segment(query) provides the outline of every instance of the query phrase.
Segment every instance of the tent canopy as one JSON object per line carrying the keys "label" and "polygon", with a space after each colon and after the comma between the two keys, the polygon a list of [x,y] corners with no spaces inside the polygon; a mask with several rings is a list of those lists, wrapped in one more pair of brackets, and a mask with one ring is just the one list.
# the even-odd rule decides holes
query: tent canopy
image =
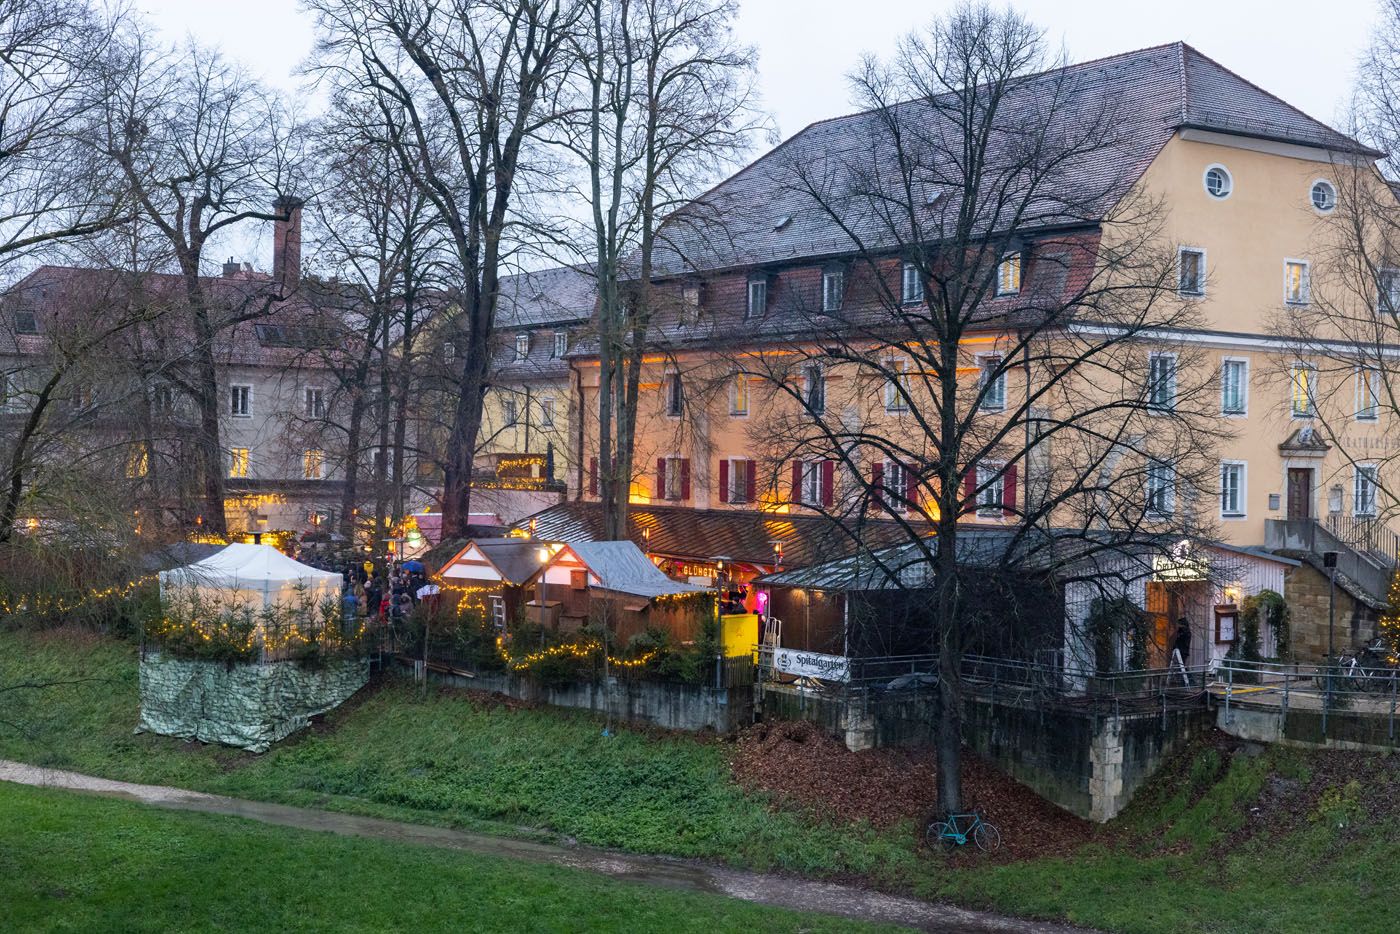
{"label": "tent canopy", "polygon": [[320,570],[293,560],[271,546],[256,544],[231,544],[212,555],[189,565],[160,573],[161,597],[167,598],[177,591],[197,594],[206,601],[267,606],[293,604],[309,597],[315,603],[336,599],[342,584],[342,577],[339,573]]}

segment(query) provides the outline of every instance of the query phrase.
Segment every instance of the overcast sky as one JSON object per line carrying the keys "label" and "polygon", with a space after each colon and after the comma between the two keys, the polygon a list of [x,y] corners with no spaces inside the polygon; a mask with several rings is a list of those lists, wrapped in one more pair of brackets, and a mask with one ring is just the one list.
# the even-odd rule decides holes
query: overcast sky
{"label": "overcast sky", "polygon": [[[1015,5],[1046,31],[1052,43],[1064,46],[1073,62],[1182,39],[1254,83],[1325,122],[1336,123],[1353,81],[1355,61],[1376,19],[1377,0],[1330,0],[1323,7],[1285,0],[1019,0]],[[898,38],[952,5],[926,0],[740,0],[739,39],[757,48],[762,100],[784,138],[812,122],[851,111],[846,75],[864,53],[889,54]],[[192,35],[202,43],[216,46],[271,84],[296,94],[300,82],[294,71],[312,49],[313,24],[293,0],[138,0],[138,6],[170,41]],[[313,113],[318,101],[305,101]]]}

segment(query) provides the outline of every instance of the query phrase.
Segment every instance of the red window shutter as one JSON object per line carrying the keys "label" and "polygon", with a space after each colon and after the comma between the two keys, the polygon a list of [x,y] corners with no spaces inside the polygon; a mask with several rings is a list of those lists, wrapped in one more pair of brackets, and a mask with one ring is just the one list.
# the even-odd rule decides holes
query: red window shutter
{"label": "red window shutter", "polygon": [[872,466],[872,494],[871,503],[872,507],[883,504],[884,500],[884,490],[883,485],[884,481],[885,465],[883,461],[877,461]]}
{"label": "red window shutter", "polygon": [[802,463],[799,459],[792,462],[792,469],[791,502],[795,504],[800,504],[802,495]]}
{"label": "red window shutter", "polygon": [[657,461],[657,470],[656,487],[654,497],[659,499],[667,497],[666,482],[666,458],[659,458]]}
{"label": "red window shutter", "polygon": [[973,512],[976,508],[976,498],[977,480],[976,465],[969,467],[964,477],[964,503],[962,513]]}
{"label": "red window shutter", "polygon": [[691,494],[690,460],[687,458],[680,461],[680,474],[681,492],[680,499],[689,501]]}
{"label": "red window shutter", "polygon": [[919,484],[917,475],[914,469],[910,466],[906,465],[905,470],[905,495],[911,508],[916,508],[918,503],[918,490]]}
{"label": "red window shutter", "polygon": [[745,495],[747,503],[752,503],[756,501],[756,488],[757,484],[756,471],[756,462],[752,460],[745,461],[745,471],[746,482]]}
{"label": "red window shutter", "polygon": [[835,461],[827,459],[821,463],[821,497],[823,505],[829,507],[834,505],[834,481]]}
{"label": "red window shutter", "polygon": [[721,459],[719,462],[719,501],[725,503],[729,502],[729,477],[730,467],[728,459]]}
{"label": "red window shutter", "polygon": [[596,497],[599,493],[599,478],[598,457],[590,457],[589,468],[589,494]]}
{"label": "red window shutter", "polygon": [[1017,468],[1015,464],[1007,466],[1004,473],[1003,502],[1003,516],[1009,516],[1015,513],[1016,506]]}

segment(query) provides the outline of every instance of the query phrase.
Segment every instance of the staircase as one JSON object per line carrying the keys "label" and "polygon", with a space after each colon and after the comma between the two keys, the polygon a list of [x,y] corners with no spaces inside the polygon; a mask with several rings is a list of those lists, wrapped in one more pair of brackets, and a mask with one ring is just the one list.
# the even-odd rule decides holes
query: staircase
{"label": "staircase", "polygon": [[1349,519],[1339,516],[1329,516],[1325,524],[1314,519],[1269,519],[1265,521],[1265,547],[1272,551],[1296,554],[1321,567],[1323,555],[1328,552],[1337,552],[1337,573],[1349,579],[1382,605],[1388,601],[1389,586],[1400,550],[1400,536],[1377,519]]}

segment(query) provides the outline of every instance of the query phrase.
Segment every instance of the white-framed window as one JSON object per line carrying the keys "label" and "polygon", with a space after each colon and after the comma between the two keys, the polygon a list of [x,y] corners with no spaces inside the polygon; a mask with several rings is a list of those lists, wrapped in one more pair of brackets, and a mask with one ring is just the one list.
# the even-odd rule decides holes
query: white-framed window
{"label": "white-framed window", "polygon": [[1355,393],[1356,397],[1355,420],[1373,422],[1378,420],[1380,405],[1380,372],[1373,368],[1358,365],[1355,371]]}
{"label": "white-framed window", "polygon": [[1003,256],[998,265],[997,274],[996,295],[1001,296],[1018,294],[1021,288],[1022,264],[1022,256],[1020,252],[1013,252]]}
{"label": "white-framed window", "polygon": [[1309,262],[1304,260],[1290,259],[1284,261],[1284,300],[1287,305],[1307,305],[1310,301],[1310,273]]}
{"label": "white-framed window", "polygon": [[909,392],[908,361],[903,359],[887,361],[886,366],[887,376],[884,389],[884,404],[887,412],[905,412],[909,410],[908,390]]}
{"label": "white-framed window", "polygon": [[734,374],[730,382],[730,416],[747,416],[749,412],[749,379],[747,374],[740,372]]}
{"label": "white-framed window", "polygon": [[518,409],[516,399],[509,396],[502,399],[502,419],[504,427],[512,427],[518,424]]}
{"label": "white-framed window", "polygon": [[442,349],[443,359],[445,363],[450,364],[456,360],[457,356],[457,351],[455,343],[450,340],[444,342]]}
{"label": "white-framed window", "polygon": [[1290,376],[1290,410],[1293,418],[1308,418],[1316,415],[1317,369],[1311,363],[1299,362],[1292,366]]}
{"label": "white-framed window", "polygon": [[323,480],[325,463],[324,451],[317,449],[307,449],[303,455],[303,478],[309,480]]}
{"label": "white-framed window", "polygon": [[902,267],[901,296],[902,304],[914,304],[924,301],[924,283],[917,264],[905,262]]}
{"label": "white-framed window", "polygon": [[668,456],[664,461],[664,468],[662,478],[662,498],[679,501],[684,498],[685,469],[684,459],[678,456]]}
{"label": "white-framed window", "polygon": [[1310,187],[1309,198],[1312,207],[1320,213],[1330,213],[1337,207],[1337,191],[1334,185],[1327,179],[1319,178],[1314,181]]}
{"label": "white-framed window", "polygon": [[1221,364],[1221,414],[1225,416],[1240,417],[1247,415],[1249,371],[1247,359],[1225,358]]}
{"label": "white-framed window", "polygon": [[249,477],[249,449],[245,447],[239,447],[229,449],[228,478],[240,479]]}
{"label": "white-framed window", "polygon": [[244,384],[230,385],[230,416],[240,418],[252,417],[252,402],[253,390],[252,386]]}
{"label": "white-framed window", "polygon": [[1376,515],[1377,495],[1378,486],[1377,479],[1377,467],[1373,464],[1356,464],[1354,470],[1353,512],[1356,517],[1368,517]]}
{"label": "white-framed window", "polygon": [[765,314],[766,310],[768,284],[766,278],[755,278],[748,281],[747,294],[746,317],[751,318],[759,317]]}
{"label": "white-framed window", "polygon": [[1004,514],[1005,504],[1005,470],[1002,464],[985,464],[979,463],[976,470],[977,495],[977,514],[981,517],[1000,517]]}
{"label": "white-framed window", "polygon": [[552,356],[555,358],[562,358],[567,354],[569,343],[569,336],[567,331],[562,330],[554,332]]}
{"label": "white-framed window", "polygon": [[1177,357],[1175,353],[1159,352],[1151,352],[1149,357],[1148,392],[1149,410],[1155,413],[1169,413],[1175,411],[1177,399]]}
{"label": "white-framed window", "polygon": [[1244,518],[1246,514],[1246,465],[1244,461],[1228,460],[1222,461],[1220,475],[1221,491],[1220,514],[1222,518],[1233,519]]}
{"label": "white-framed window", "polygon": [[825,374],[820,364],[810,363],[803,367],[803,402],[809,414],[818,415],[823,414],[825,409]]}
{"label": "white-framed window", "polygon": [[1377,271],[1377,312],[1395,315],[1400,313],[1400,269],[1390,268],[1383,268]]}
{"label": "white-framed window", "polygon": [[978,357],[979,371],[980,408],[984,411],[993,412],[1005,411],[1006,401],[1006,372],[1002,368],[1003,358],[999,355],[982,355]]}
{"label": "white-framed window", "polygon": [[325,415],[324,394],[320,387],[306,386],[303,393],[303,415],[308,418],[321,418]]}
{"label": "white-framed window", "polygon": [[699,285],[691,284],[683,287],[681,293],[682,302],[685,307],[694,310],[698,310],[701,300],[701,289]]}
{"label": "white-framed window", "polygon": [[1197,297],[1205,295],[1206,279],[1206,252],[1203,248],[1193,247],[1180,247],[1178,254],[1178,293],[1183,296]]}
{"label": "white-framed window", "polygon": [[822,466],[821,461],[806,461],[801,464],[800,483],[800,501],[803,505],[812,506],[822,506],[821,472]]}
{"label": "white-framed window", "polygon": [[541,398],[539,403],[540,409],[540,428],[550,428],[554,426],[555,408],[555,401],[553,397],[546,396]]}
{"label": "white-framed window", "polygon": [[524,362],[528,356],[530,348],[530,335],[527,333],[521,333],[516,335],[515,340],[515,362]]}
{"label": "white-framed window", "polygon": [[684,409],[684,390],[681,375],[675,372],[666,375],[664,382],[666,415],[670,417],[680,417]]}
{"label": "white-framed window", "polygon": [[1203,174],[1203,185],[1208,195],[1219,200],[1227,199],[1233,191],[1233,179],[1227,168],[1220,164],[1212,164],[1207,167]]}
{"label": "white-framed window", "polygon": [[837,269],[830,269],[823,272],[822,286],[822,309],[826,312],[840,311],[843,304],[845,288],[845,274],[843,270]]}
{"label": "white-framed window", "polygon": [[1174,516],[1176,499],[1176,474],[1174,465],[1170,461],[1154,460],[1148,463],[1146,481],[1146,511],[1149,517],[1166,518]]}
{"label": "white-framed window", "polygon": [[898,512],[904,511],[909,507],[906,502],[908,477],[906,468],[901,462],[891,460],[885,462],[882,482],[884,494],[883,498],[888,508]]}
{"label": "white-framed window", "polygon": [[727,471],[728,477],[727,502],[734,504],[740,504],[748,502],[749,466],[751,461],[744,459],[729,459]]}

